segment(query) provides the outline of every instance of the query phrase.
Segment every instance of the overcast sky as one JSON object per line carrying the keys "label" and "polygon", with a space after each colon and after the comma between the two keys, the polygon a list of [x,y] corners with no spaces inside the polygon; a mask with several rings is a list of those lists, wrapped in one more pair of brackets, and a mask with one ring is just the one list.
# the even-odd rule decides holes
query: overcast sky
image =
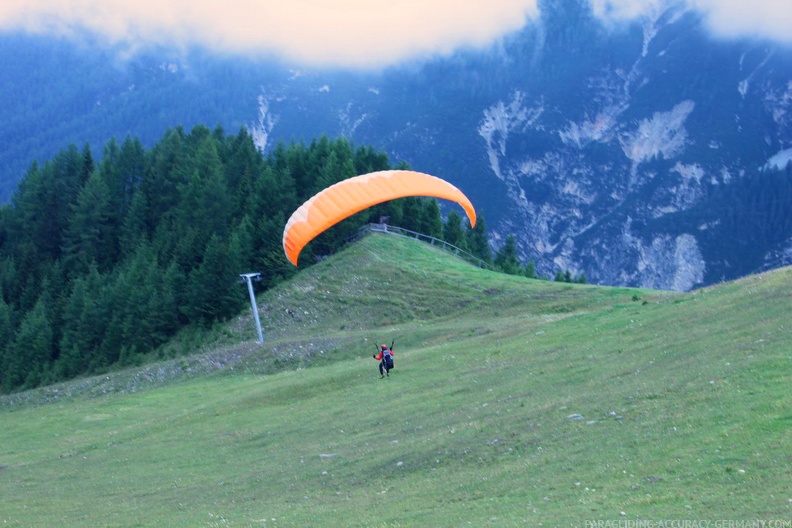
{"label": "overcast sky", "polygon": [[[274,55],[303,64],[357,68],[380,67],[404,60],[449,53],[461,47],[486,45],[517,29],[539,16],[535,0],[137,0],[2,0],[0,4],[0,31],[22,30],[36,33],[77,37],[88,30],[109,44],[122,45],[131,51],[152,44],[180,47],[198,45],[223,53]],[[705,21],[715,34],[722,37],[759,36],[792,44],[792,0],[681,0],[706,13]],[[590,0],[598,16],[613,20],[626,20],[655,10],[670,0]]]}

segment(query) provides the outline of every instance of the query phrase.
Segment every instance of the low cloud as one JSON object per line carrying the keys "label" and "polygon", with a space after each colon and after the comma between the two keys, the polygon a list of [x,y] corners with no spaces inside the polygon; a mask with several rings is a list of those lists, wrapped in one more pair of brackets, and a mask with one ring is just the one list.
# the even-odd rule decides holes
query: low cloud
{"label": "low cloud", "polygon": [[171,0],[154,2],[137,0],[9,0],[0,4],[0,28],[18,28],[37,33],[76,36],[87,30],[111,44],[135,48],[149,45],[186,46],[198,45],[221,52],[272,55],[307,64],[353,67],[377,67],[416,57],[449,53],[461,47],[487,45],[505,33],[517,30],[538,13],[535,0],[492,0],[485,2],[465,0],[233,0],[224,3],[213,0]]}
{"label": "low cloud", "polygon": [[788,45],[792,45],[792,2],[775,0],[689,0],[695,7],[706,13],[706,20],[709,26],[717,36],[726,38],[741,37],[759,37],[778,41]]}
{"label": "low cloud", "polygon": [[[18,30],[76,38],[88,32],[110,45],[121,46],[130,51],[152,45],[175,47],[201,46],[219,52],[278,57],[303,64],[357,68],[376,68],[410,59],[450,53],[459,48],[486,46],[505,34],[519,29],[538,16],[537,0],[347,0],[232,0],[228,2],[205,0],[3,0],[0,4],[0,30]],[[704,13],[705,22],[718,37],[756,36],[792,44],[792,3],[771,0],[590,0],[595,14],[603,19],[628,20],[643,16],[655,16],[671,3],[685,4]]]}
{"label": "low cloud", "polygon": [[792,2],[775,0],[594,0],[590,0],[595,14],[605,20],[629,20],[644,16],[652,17],[658,15],[666,8],[672,5],[684,6],[700,12],[704,15],[704,22],[716,38],[739,38],[744,37],[768,39],[792,46]]}

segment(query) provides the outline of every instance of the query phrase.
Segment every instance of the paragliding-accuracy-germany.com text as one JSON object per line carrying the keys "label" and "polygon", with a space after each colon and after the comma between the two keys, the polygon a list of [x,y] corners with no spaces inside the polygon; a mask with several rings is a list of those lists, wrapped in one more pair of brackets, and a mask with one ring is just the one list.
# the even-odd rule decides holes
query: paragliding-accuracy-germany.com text
{"label": "paragliding-accuracy-germany.com text", "polygon": [[792,520],[786,519],[748,520],[697,520],[691,519],[685,520],[681,519],[667,520],[636,520],[621,519],[617,520],[590,520],[585,522],[584,528],[792,528]]}

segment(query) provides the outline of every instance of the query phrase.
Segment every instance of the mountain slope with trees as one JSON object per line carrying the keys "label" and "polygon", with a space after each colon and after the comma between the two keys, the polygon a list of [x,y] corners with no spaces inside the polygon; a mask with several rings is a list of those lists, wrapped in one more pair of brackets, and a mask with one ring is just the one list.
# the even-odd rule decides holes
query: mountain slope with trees
{"label": "mountain slope with trees", "polygon": [[42,164],[67,143],[99,145],[130,134],[151,149],[169,128],[217,124],[228,130],[248,129],[258,147],[271,154],[280,142],[307,141],[326,135],[373,147],[421,171],[441,176],[460,188],[487,216],[494,249],[502,247],[512,233],[519,258],[534,261],[537,273],[549,276],[562,267],[597,284],[687,290],[792,263],[792,238],[788,229],[792,208],[786,165],[792,156],[792,49],[782,44],[756,38],[714,39],[704,16],[687,2],[660,2],[637,18],[608,24],[588,0],[542,0],[537,18],[493,45],[364,72],[317,69],[242,56],[215,55],[205,49],[145,48],[132,55],[82,36],[76,42],[22,34],[0,34],[4,79],[0,86],[0,200],[8,200],[32,159]]}
{"label": "mountain slope with trees", "polygon": [[[99,159],[87,144],[81,150],[73,144],[42,164],[33,164],[10,203],[0,209],[0,383],[3,393],[133,363],[168,340],[176,331],[187,326],[208,327],[237,313],[246,301],[246,291],[237,284],[240,272],[262,271],[262,288],[268,288],[297,271],[284,258],[280,239],[286,218],[308,197],[332,184],[355,175],[392,168],[387,155],[370,147],[356,147],[345,139],[318,138],[310,143],[281,143],[264,157],[245,128],[233,136],[221,130],[198,126],[187,132],[181,128],[171,129],[149,150],[135,138],[107,142]],[[453,213],[444,225],[436,199],[406,198],[379,205],[348,219],[320,236],[304,250],[302,261],[309,263],[332,252],[362,225],[386,214],[395,225],[454,242],[487,261],[492,261],[483,221],[474,231]]]}

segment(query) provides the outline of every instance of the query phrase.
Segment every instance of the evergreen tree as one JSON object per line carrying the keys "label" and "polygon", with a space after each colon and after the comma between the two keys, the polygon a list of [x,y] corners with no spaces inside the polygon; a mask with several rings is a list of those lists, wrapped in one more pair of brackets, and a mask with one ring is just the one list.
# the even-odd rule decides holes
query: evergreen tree
{"label": "evergreen tree", "polygon": [[76,188],[81,188],[86,182],[95,169],[95,164],[89,143],[85,143],[82,152],[82,163],[79,172],[79,178],[76,183]]}
{"label": "evergreen tree", "polygon": [[8,381],[5,374],[11,369],[11,365],[14,360],[11,355],[15,353],[10,346],[14,336],[13,315],[13,309],[0,297],[0,393],[6,392],[12,388],[6,385]]}
{"label": "evergreen tree", "polygon": [[122,347],[129,354],[151,350],[166,340],[169,335],[177,328],[176,324],[178,316],[177,294],[166,281],[163,271],[158,265],[152,249],[147,245],[142,245],[119,278],[116,294],[117,312],[117,319],[123,341],[113,347],[118,350],[119,358]]}
{"label": "evergreen tree", "polygon": [[521,266],[517,253],[516,238],[510,233],[506,238],[504,244],[496,253],[494,263],[496,267],[505,273],[515,275],[520,274]]}
{"label": "evergreen tree", "polygon": [[62,335],[60,342],[61,353],[55,365],[56,374],[59,379],[65,379],[88,372],[91,365],[96,363],[95,356],[102,341],[111,315],[111,308],[106,300],[105,287],[106,279],[93,266],[88,275],[74,281],[71,293],[64,307]]}
{"label": "evergreen tree", "polygon": [[421,198],[413,197],[408,197],[403,199],[402,217],[399,226],[409,230],[419,232],[422,227],[422,223],[424,207]]}
{"label": "evergreen tree", "polygon": [[161,259],[174,258],[186,272],[199,265],[207,242],[214,234],[223,237],[228,235],[231,213],[231,203],[215,141],[206,128],[196,127],[194,135],[189,138],[189,149],[185,152],[186,157],[179,169],[187,174],[185,180],[178,187],[178,202],[164,215],[163,220],[155,234],[154,242]]}
{"label": "evergreen tree", "polygon": [[4,255],[0,261],[0,300],[4,300],[13,308],[16,302],[22,297],[23,291],[21,286],[22,282],[20,277],[21,273],[17,269],[17,262],[13,255]]}
{"label": "evergreen tree", "polygon": [[529,260],[526,264],[522,274],[528,278],[536,279],[537,277],[535,263],[533,260]]}
{"label": "evergreen tree", "polygon": [[[54,160],[48,162],[41,168],[34,164],[19,186],[14,198],[17,221],[12,224],[16,229],[12,236],[17,244],[30,243],[32,251],[36,253],[36,260],[39,264],[61,257],[62,239],[69,213],[70,195],[66,193],[67,189],[78,188],[81,171],[82,158],[73,146],[70,150],[59,153]],[[39,265],[30,270],[35,273]]]}
{"label": "evergreen tree", "polygon": [[[296,269],[287,260],[282,249],[282,234],[285,220],[281,214],[270,218],[263,218],[258,222],[256,231],[259,235],[258,240],[261,244],[255,249],[256,260],[262,269],[269,271],[263,278],[263,287],[269,287],[277,283],[280,279],[288,277],[296,273]],[[310,258],[301,257],[300,262],[309,262]]]}
{"label": "evergreen tree", "polygon": [[250,211],[251,203],[255,199],[256,181],[265,169],[264,159],[256,147],[252,137],[245,127],[241,127],[239,133],[230,141],[228,159],[224,163],[224,171],[226,175],[226,183],[233,202],[234,217],[238,220],[240,216]]}
{"label": "evergreen tree", "polygon": [[436,238],[441,239],[443,235],[443,224],[438,202],[434,199],[430,199],[425,202],[420,225],[417,231]]}
{"label": "evergreen tree", "polygon": [[148,230],[147,215],[148,205],[145,193],[137,190],[134,194],[127,214],[122,221],[118,244],[119,244],[119,261],[133,254],[137,248],[141,243],[148,242],[151,234]]}
{"label": "evergreen tree", "polygon": [[108,190],[116,222],[119,224],[126,215],[130,207],[134,193],[139,187],[146,169],[145,151],[139,140],[127,136],[120,148],[114,138],[109,141],[104,150],[104,155],[98,167],[98,171]]}
{"label": "evergreen tree", "polygon": [[6,381],[5,385],[11,388],[30,388],[35,387],[45,380],[49,369],[52,357],[52,329],[46,315],[46,298],[42,297],[24,317],[7,356],[9,360],[7,366],[8,370],[4,374]]}
{"label": "evergreen tree", "polygon": [[358,147],[355,153],[354,164],[356,174],[365,174],[389,169],[390,165],[387,154],[375,151],[370,145],[366,147]]}
{"label": "evergreen tree", "polygon": [[180,189],[180,201],[175,210],[178,225],[184,229],[195,229],[208,239],[211,234],[227,235],[232,203],[215,140],[209,135],[205,135],[206,129],[196,128],[197,132],[198,139],[194,139],[195,144],[191,157],[191,162],[186,164],[191,170],[186,181]]}
{"label": "evergreen tree", "polygon": [[253,182],[253,190],[244,213],[252,219],[265,218],[280,215],[291,214],[300,204],[294,178],[288,170],[277,171],[267,164]]}
{"label": "evergreen tree", "polygon": [[227,248],[217,236],[213,236],[207,245],[206,252],[202,264],[190,274],[187,313],[190,320],[198,324],[207,325],[232,314],[239,310],[243,301],[242,291],[237,284],[239,268],[233,266]]}
{"label": "evergreen tree", "polygon": [[178,330],[189,323],[183,307],[187,305],[187,278],[175,262],[171,262],[164,271],[161,293],[160,306],[158,314],[156,333],[152,336],[157,344],[163,343]]}
{"label": "evergreen tree", "polygon": [[311,196],[311,191],[314,187],[314,179],[315,175],[309,175],[307,168],[308,162],[308,158],[305,145],[301,143],[297,144],[293,143],[287,147],[283,142],[279,142],[276,146],[271,154],[268,158],[268,164],[271,166],[278,180],[293,180],[297,200],[301,202]]}
{"label": "evergreen tree", "polygon": [[475,227],[471,228],[468,222],[466,226],[466,241],[469,252],[475,256],[488,263],[492,263],[492,252],[486,230],[486,222],[483,214],[478,214],[477,221]]}
{"label": "evergreen tree", "polygon": [[462,217],[455,211],[451,211],[448,215],[446,222],[443,228],[443,239],[450,244],[463,250],[468,251],[465,233],[462,223]]}
{"label": "evergreen tree", "polygon": [[253,258],[254,254],[254,241],[255,237],[253,225],[248,216],[245,216],[239,223],[232,232],[229,242],[229,264],[231,268],[237,269],[239,273],[244,273],[254,268],[256,262]]}
{"label": "evergreen tree", "polygon": [[326,177],[325,175],[329,176],[330,184],[342,181],[356,176],[353,151],[351,146],[345,139],[340,139],[332,144],[332,150],[327,162],[320,172],[320,181]]}
{"label": "evergreen tree", "polygon": [[319,138],[313,140],[307,150],[306,172],[306,176],[309,180],[311,185],[309,195],[313,195],[341,179],[336,179],[336,174],[331,170],[325,170],[328,164],[335,164],[338,160],[330,160],[331,153],[335,151],[330,140],[325,134]]}
{"label": "evergreen tree", "polygon": [[109,270],[117,259],[117,242],[113,209],[106,184],[97,173],[93,173],[79,194],[76,202],[71,207],[71,213],[64,237],[64,258],[71,276],[87,274],[91,264],[95,264],[101,270]]}
{"label": "evergreen tree", "polygon": [[147,217],[152,230],[154,226],[160,226],[163,218],[168,212],[179,204],[180,196],[179,188],[185,184],[190,173],[187,169],[186,156],[186,135],[181,127],[174,129],[168,130],[162,140],[153,148],[150,161],[144,174],[140,186],[146,197],[146,202],[149,207]]}

